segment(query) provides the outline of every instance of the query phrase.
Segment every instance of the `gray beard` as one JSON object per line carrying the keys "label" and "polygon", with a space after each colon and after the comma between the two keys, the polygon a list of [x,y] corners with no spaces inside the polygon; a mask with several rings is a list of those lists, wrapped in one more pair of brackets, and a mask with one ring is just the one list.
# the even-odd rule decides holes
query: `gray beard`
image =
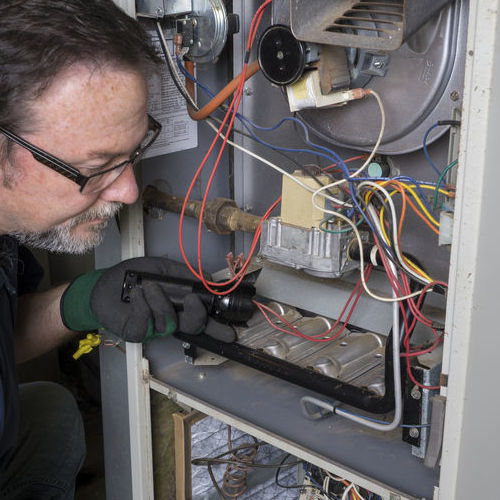
{"label": "gray beard", "polygon": [[[8,233],[13,237],[21,244],[55,253],[72,254],[83,254],[89,251],[101,243],[104,235],[104,231],[110,219],[116,215],[122,206],[122,203],[116,202],[111,202],[100,207],[92,208],[77,216],[44,232],[15,231]],[[90,234],[85,236],[74,236],[73,229],[80,224],[86,222],[102,218],[108,219],[103,222],[92,226]]]}

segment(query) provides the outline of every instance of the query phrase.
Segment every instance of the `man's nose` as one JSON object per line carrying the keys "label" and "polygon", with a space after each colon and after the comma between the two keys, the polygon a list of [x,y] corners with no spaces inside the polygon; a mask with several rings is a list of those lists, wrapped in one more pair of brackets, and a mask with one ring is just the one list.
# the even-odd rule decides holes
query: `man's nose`
{"label": "man's nose", "polygon": [[133,167],[130,164],[116,179],[116,180],[102,191],[100,195],[100,199],[110,202],[120,202],[126,204],[132,204],[138,199],[138,187],[136,181]]}

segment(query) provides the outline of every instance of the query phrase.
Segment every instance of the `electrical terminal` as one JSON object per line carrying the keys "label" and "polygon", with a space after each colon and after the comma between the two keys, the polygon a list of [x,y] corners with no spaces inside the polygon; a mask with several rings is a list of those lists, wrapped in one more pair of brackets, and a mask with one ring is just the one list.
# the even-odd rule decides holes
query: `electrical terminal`
{"label": "electrical terminal", "polygon": [[350,101],[360,99],[365,97],[371,93],[370,89],[365,89],[359,88],[347,90],[341,90],[324,95],[321,90],[320,76],[318,71],[309,71],[299,80],[295,83],[286,87],[290,110],[292,112],[308,109],[326,108],[336,106],[344,105]]}

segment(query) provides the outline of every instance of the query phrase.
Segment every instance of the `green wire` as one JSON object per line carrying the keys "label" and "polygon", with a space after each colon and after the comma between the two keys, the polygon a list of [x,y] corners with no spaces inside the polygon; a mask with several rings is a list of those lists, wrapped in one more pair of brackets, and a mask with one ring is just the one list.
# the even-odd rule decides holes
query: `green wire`
{"label": "green wire", "polygon": [[[338,230],[334,231],[326,229],[324,227],[331,219],[325,219],[320,223],[319,228],[322,232],[324,232],[332,234],[346,233],[352,231],[352,227],[349,226],[348,228]],[[362,221],[362,219],[361,219],[356,223],[356,227],[360,225]]]}
{"label": "green wire", "polygon": [[443,182],[444,178],[449,170],[455,166],[458,162],[458,160],[455,160],[449,164],[443,171],[438,179],[434,195],[433,206],[433,211],[435,211],[437,207],[438,196],[441,183]]}

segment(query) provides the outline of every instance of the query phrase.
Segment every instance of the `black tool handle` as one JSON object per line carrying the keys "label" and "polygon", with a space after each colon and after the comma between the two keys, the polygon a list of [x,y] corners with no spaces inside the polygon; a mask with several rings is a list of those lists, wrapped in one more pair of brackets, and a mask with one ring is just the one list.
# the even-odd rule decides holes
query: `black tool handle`
{"label": "black tool handle", "polygon": [[183,311],[183,301],[185,296],[192,293],[196,293],[207,308],[208,314],[218,320],[229,323],[244,323],[253,315],[255,308],[252,300],[255,294],[255,287],[243,282],[235,291],[222,296],[211,294],[199,281],[150,273],[128,270],[125,274],[121,298],[125,302],[130,302],[130,292],[136,287],[141,287],[145,281],[158,282],[162,284],[162,291],[166,293],[176,310]]}

